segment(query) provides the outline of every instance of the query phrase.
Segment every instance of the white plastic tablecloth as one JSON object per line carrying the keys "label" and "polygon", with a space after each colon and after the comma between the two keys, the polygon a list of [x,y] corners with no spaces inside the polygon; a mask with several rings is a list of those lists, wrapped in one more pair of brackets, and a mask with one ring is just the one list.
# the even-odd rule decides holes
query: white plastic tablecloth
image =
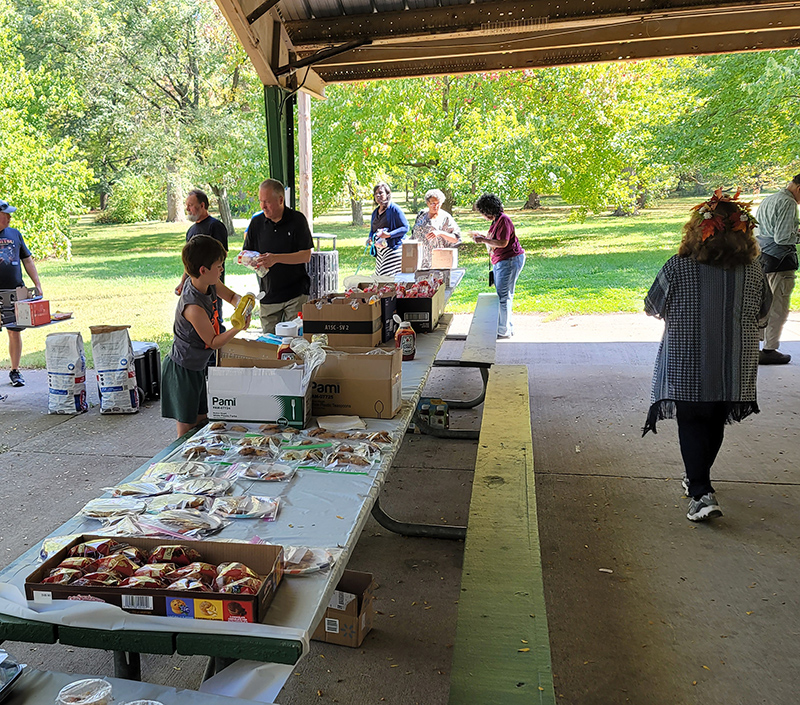
{"label": "white plastic tablecloth", "polygon": [[[344,549],[333,569],[300,577],[285,576],[262,624],[245,624],[206,620],[180,620],[127,613],[115,606],[102,603],[57,600],[48,605],[29,603],[24,596],[24,580],[37,566],[41,544],[37,544],[0,573],[0,613],[27,619],[85,628],[229,634],[294,640],[303,643],[303,655],[307,652],[310,635],[323,613],[365,524],[401,443],[436,356],[445,338],[453,316],[444,314],[436,331],[417,335],[417,352],[414,360],[402,363],[402,410],[391,420],[365,419],[369,430],[389,430],[393,438],[391,449],[383,454],[381,463],[364,475],[299,470],[288,483],[253,482],[251,487],[243,486],[244,492],[249,494],[276,495],[280,491],[281,507],[276,521],[235,520],[213,539],[231,539],[246,542],[256,536],[270,543]],[[50,536],[92,533],[100,527],[97,521],[76,515]],[[142,471],[138,470],[124,480],[138,479]]]}

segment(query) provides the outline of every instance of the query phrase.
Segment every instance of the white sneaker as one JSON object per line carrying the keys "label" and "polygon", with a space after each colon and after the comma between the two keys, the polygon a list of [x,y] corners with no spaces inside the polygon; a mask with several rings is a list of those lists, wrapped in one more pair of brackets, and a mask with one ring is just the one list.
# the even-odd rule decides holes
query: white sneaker
{"label": "white sneaker", "polygon": [[721,517],[723,514],[716,500],[714,493],[707,493],[697,500],[690,499],[687,517],[690,521],[698,522],[713,518]]}

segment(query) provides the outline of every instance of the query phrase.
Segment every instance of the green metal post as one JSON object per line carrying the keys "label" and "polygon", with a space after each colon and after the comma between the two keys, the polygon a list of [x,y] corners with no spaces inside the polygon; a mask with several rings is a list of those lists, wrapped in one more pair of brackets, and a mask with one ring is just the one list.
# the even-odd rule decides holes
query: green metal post
{"label": "green metal post", "polygon": [[277,179],[290,189],[290,202],[286,204],[291,208],[295,208],[295,169],[294,146],[294,115],[295,95],[277,86],[264,86],[264,96],[270,178]]}

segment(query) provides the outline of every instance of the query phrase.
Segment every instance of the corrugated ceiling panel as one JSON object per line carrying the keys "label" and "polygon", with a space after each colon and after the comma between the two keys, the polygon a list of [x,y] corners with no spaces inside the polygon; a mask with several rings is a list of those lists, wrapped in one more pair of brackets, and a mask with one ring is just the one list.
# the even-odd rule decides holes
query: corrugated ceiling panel
{"label": "corrugated ceiling panel", "polygon": [[[405,8],[403,0],[374,0],[375,8],[380,12],[394,12],[401,11]],[[348,13],[349,11],[349,1],[348,3]]]}
{"label": "corrugated ceiling panel", "polygon": [[307,7],[307,0],[283,0],[279,3],[278,8],[281,18],[285,21],[305,20],[309,18],[309,13]]}

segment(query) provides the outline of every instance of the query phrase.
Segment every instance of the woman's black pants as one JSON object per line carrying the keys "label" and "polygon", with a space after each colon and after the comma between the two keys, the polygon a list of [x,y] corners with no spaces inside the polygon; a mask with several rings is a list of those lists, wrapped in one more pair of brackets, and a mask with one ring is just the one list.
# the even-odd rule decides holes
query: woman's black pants
{"label": "woman's black pants", "polygon": [[728,404],[724,402],[687,402],[675,401],[680,448],[689,484],[689,496],[696,499],[709,492],[715,492],[710,480],[710,471],[723,441],[724,427],[728,412]]}

